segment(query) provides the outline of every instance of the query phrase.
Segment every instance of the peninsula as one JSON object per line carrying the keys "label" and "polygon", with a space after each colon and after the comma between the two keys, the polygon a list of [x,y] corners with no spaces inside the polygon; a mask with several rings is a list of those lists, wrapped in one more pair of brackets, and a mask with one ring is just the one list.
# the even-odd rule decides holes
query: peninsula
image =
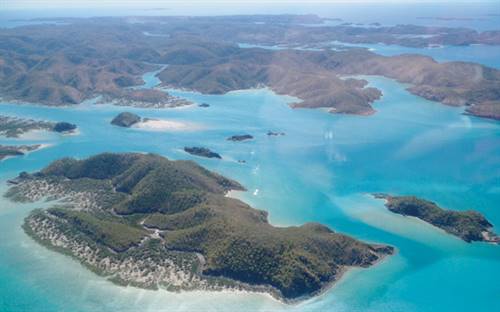
{"label": "peninsula", "polygon": [[239,289],[269,293],[287,302],[303,299],[319,293],[339,279],[349,267],[369,267],[393,252],[393,247],[364,243],[315,223],[289,227],[274,227],[267,222],[267,212],[255,209],[238,200],[224,196],[230,190],[245,190],[240,184],[208,170],[190,161],[172,161],[154,154],[115,154],[105,153],[82,160],[67,158],[56,161],[40,171],[32,174],[23,172],[12,182],[6,196],[12,200],[33,202],[48,197],[54,200],[64,199],[64,205],[56,204],[52,208],[35,210],[25,220],[23,229],[38,242],[52,249],[72,256],[93,271],[118,284],[155,289],[161,287],[171,291]]}

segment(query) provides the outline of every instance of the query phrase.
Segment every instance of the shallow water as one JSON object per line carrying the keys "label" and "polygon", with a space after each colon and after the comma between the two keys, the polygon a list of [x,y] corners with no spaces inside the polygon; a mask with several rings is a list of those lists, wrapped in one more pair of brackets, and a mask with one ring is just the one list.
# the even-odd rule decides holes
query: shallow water
{"label": "shallow water", "polygon": [[[124,152],[137,151],[158,153],[172,159],[192,159],[209,168],[241,182],[249,191],[235,195],[255,207],[269,211],[271,224],[282,226],[300,224],[311,221],[320,222],[336,230],[367,241],[391,244],[398,249],[398,253],[372,268],[351,270],[334,288],[321,296],[291,307],[260,294],[196,292],[177,294],[116,286],[91,273],[73,260],[39,246],[23,233],[20,226],[24,217],[39,204],[22,205],[11,203],[2,198],[0,204],[0,226],[3,230],[0,245],[0,310],[94,311],[135,310],[234,310],[361,311],[469,311],[488,311],[499,309],[500,247],[481,243],[468,244],[418,220],[395,215],[386,210],[382,202],[366,194],[373,192],[416,195],[432,200],[445,207],[460,210],[472,208],[482,212],[500,230],[500,123],[463,115],[462,110],[427,101],[408,93],[401,84],[379,77],[368,77],[371,84],[384,92],[383,98],[375,103],[376,115],[368,116],[331,115],[319,110],[291,109],[286,105],[294,98],[279,96],[266,89],[231,92],[225,95],[210,95],[170,90],[175,95],[185,97],[197,103],[209,102],[210,108],[188,107],[160,110],[127,108],[89,103],[75,107],[57,108],[30,105],[0,104],[0,114],[5,114],[76,123],[81,131],[78,136],[47,135],[27,136],[22,143],[50,143],[52,147],[0,162],[0,176],[4,181],[24,170],[33,171],[44,167],[51,161],[65,156],[84,157],[105,151]],[[204,130],[181,132],[152,132],[114,127],[108,123],[114,116],[125,109],[143,116],[202,124]],[[198,158],[182,151],[183,146],[207,146],[221,154],[222,160]],[[256,139],[248,142],[232,142],[225,139],[231,135],[251,133]],[[150,74],[144,76],[146,87],[156,86],[157,78]],[[285,136],[267,137],[267,130],[286,132]],[[13,143],[17,140],[0,139],[0,144]]]}

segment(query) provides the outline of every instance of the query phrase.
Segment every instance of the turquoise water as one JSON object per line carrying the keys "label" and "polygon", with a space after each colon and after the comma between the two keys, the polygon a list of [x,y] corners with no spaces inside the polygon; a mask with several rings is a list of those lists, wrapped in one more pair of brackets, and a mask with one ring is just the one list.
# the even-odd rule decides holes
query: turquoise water
{"label": "turquoise water", "polygon": [[[250,191],[236,195],[255,207],[269,211],[271,224],[282,226],[300,224],[310,221],[322,222],[336,230],[367,241],[391,244],[398,249],[398,253],[372,268],[351,270],[335,287],[323,295],[298,305],[286,306],[262,294],[197,292],[177,294],[116,286],[91,273],[73,260],[39,246],[24,234],[19,225],[30,210],[43,204],[19,205],[0,199],[0,294],[0,311],[32,310],[45,311],[114,311],[119,310],[250,311],[259,310],[326,311],[491,311],[500,309],[500,247],[482,243],[468,244],[422,222],[389,213],[381,202],[366,194],[373,192],[387,192],[397,194],[412,194],[432,200],[445,207],[460,210],[472,208],[482,212],[500,230],[500,123],[462,115],[462,109],[449,107],[421,99],[408,93],[404,85],[379,77],[367,77],[372,85],[383,90],[384,96],[374,106],[378,113],[372,116],[331,115],[318,110],[292,110],[287,105],[294,98],[278,96],[266,89],[231,92],[225,95],[208,95],[170,90],[173,94],[185,97],[198,103],[210,103],[210,108],[189,107],[159,110],[126,108],[88,103],[74,108],[59,108],[1,103],[0,113],[40,119],[61,120],[76,123],[81,131],[76,137],[39,133],[22,139],[22,143],[50,143],[51,147],[0,163],[0,175],[3,182],[23,170],[34,171],[63,156],[84,157],[106,151],[124,152],[135,151],[158,153],[173,159],[192,159],[209,168],[241,182]],[[108,124],[114,116],[125,109],[143,116],[195,123],[201,130],[177,132],[159,132],[114,127]],[[206,146],[221,154],[222,160],[205,159],[185,154],[181,148],[192,145]],[[256,140],[237,143],[225,140],[228,136],[245,133],[253,134]],[[144,76],[146,88],[156,86],[157,78],[150,74]],[[267,137],[267,130],[286,132],[283,137]],[[12,139],[0,139],[0,144],[20,142]],[[1,182],[2,193],[7,186]]]}

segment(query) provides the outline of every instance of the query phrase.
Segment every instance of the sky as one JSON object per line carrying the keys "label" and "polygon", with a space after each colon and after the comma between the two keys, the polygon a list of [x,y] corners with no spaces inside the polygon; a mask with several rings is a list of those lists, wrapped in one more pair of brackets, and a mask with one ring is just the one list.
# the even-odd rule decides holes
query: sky
{"label": "sky", "polygon": [[[0,0],[0,9],[34,9],[63,8],[88,8],[115,7],[160,8],[166,8],[177,5],[202,4],[215,4],[234,5],[243,4],[247,5],[254,4],[267,4],[272,3],[277,4],[300,3],[327,3],[331,4],[338,3],[392,3],[396,4],[415,3],[471,3],[479,1],[467,0],[315,0],[311,1],[299,0],[219,0],[212,1],[208,0],[186,0],[182,1],[178,0],[89,0]],[[483,2],[487,2],[491,3],[499,0],[484,0]]]}

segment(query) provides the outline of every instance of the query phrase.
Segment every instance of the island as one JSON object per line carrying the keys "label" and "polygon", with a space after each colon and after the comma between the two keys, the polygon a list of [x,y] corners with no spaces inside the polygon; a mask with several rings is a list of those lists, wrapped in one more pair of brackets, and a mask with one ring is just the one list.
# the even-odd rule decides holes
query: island
{"label": "island", "polygon": [[11,157],[22,156],[29,152],[36,150],[41,148],[43,146],[40,144],[36,144],[34,145],[21,145],[17,146],[7,145],[0,145],[0,161]]}
{"label": "island", "polygon": [[227,139],[227,140],[237,142],[241,141],[252,140],[254,137],[252,135],[246,134],[242,134],[244,135],[234,135],[228,138]]}
{"label": "island", "polygon": [[5,196],[13,201],[32,202],[47,198],[56,201],[51,208],[34,210],[25,220],[23,230],[36,241],[51,249],[71,256],[96,273],[117,284],[156,289],[161,287],[170,291],[189,290],[244,290],[268,293],[286,302],[294,302],[320,293],[339,280],[343,273],[351,267],[370,267],[394,251],[390,246],[365,243],[334,231],[323,225],[315,223],[286,227],[275,227],[268,223],[268,213],[253,208],[239,200],[225,196],[230,189],[243,191],[244,187],[237,182],[210,171],[191,161],[171,161],[158,155],[133,153],[119,154],[105,153],[81,160],[66,158],[55,161],[40,171],[32,174],[24,172],[11,182],[11,186]]}
{"label": "island", "polygon": [[[127,17],[69,19],[65,25],[36,25],[36,32],[29,26],[0,31],[0,80],[0,97],[7,101],[39,103],[45,105],[74,105],[98,97],[104,102],[152,108],[185,105],[191,102],[170,95],[165,89],[175,88],[209,94],[222,94],[236,90],[267,87],[278,94],[293,96],[298,99],[289,105],[293,108],[320,108],[330,113],[368,115],[376,113],[372,104],[382,96],[381,91],[370,86],[360,75],[379,75],[408,84],[408,91],[418,96],[447,105],[464,107],[465,113],[483,118],[500,119],[500,70],[469,62],[437,62],[429,57],[413,54],[381,56],[366,49],[343,44],[380,43],[417,47],[444,45],[500,44],[500,31],[479,31],[463,28],[429,27],[414,25],[381,26],[345,25],[312,27],[295,21],[312,19],[307,15],[253,15],[247,16],[191,17],[136,17],[136,23],[130,23]],[[152,88],[136,88],[143,84],[143,74],[156,71],[160,84]],[[256,47],[242,49],[240,42],[262,47],[279,46],[283,49],[275,50]],[[81,42],[93,42],[92,48],[82,48]],[[165,37],[147,36],[143,33],[165,34]],[[320,23],[329,21],[316,16],[312,18]]]}
{"label": "island", "polygon": [[10,138],[17,138],[26,133],[37,130],[52,131],[60,133],[70,133],[76,130],[77,126],[73,124],[65,122],[60,122],[54,123],[54,122],[24,118],[13,116],[0,115],[0,135]]}
{"label": "island", "polygon": [[196,131],[203,128],[203,126],[199,124],[188,122],[173,120],[150,118],[143,118],[136,114],[128,112],[123,112],[114,117],[110,124],[117,126],[127,128],[133,128],[148,131]]}
{"label": "island", "polygon": [[267,134],[267,136],[283,136],[286,134],[283,132],[278,132],[272,131],[268,131]]}
{"label": "island", "polygon": [[55,124],[53,128],[53,131],[61,133],[70,133],[76,130],[77,126],[74,124],[66,122],[59,122]]}
{"label": "island", "polygon": [[127,112],[122,112],[112,119],[111,124],[116,126],[129,128],[133,125],[139,123],[143,119],[139,116],[133,113]]}
{"label": "island", "polygon": [[184,151],[190,154],[197,156],[208,158],[215,158],[220,159],[222,158],[218,153],[214,152],[207,148],[201,147],[184,147]]}
{"label": "island", "polygon": [[418,198],[414,196],[392,196],[384,194],[375,194],[375,198],[382,198],[386,200],[386,207],[392,212],[406,216],[416,217],[451,234],[456,236],[467,242],[480,241],[495,243],[500,243],[500,237],[495,234],[492,230],[493,225],[480,213],[472,210],[464,211],[455,211],[443,209],[433,202]]}

